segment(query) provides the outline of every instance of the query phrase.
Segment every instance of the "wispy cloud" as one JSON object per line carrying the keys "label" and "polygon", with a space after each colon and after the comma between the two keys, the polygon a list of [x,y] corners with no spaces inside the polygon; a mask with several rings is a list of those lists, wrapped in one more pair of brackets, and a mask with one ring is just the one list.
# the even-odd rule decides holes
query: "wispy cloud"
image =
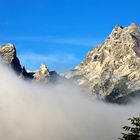
{"label": "wispy cloud", "polygon": [[61,72],[66,71],[73,65],[79,62],[79,59],[73,54],[60,54],[62,53],[52,54],[45,55],[29,52],[28,53],[20,54],[18,56],[20,59],[22,64],[26,66],[27,66],[28,69],[32,69],[32,70],[39,67],[39,65],[43,63],[52,68],[56,68],[57,70],[57,71]]}
{"label": "wispy cloud", "polygon": [[[21,64],[25,65],[28,69],[35,70],[33,69],[38,68],[41,63],[43,63],[50,67],[52,69],[54,69],[60,72],[64,71],[63,72],[73,68],[74,67],[78,64],[80,63],[82,57],[80,57],[84,54],[80,55],[78,51],[77,55],[76,49],[75,52],[69,51],[64,51],[63,48],[70,50],[71,47],[73,46],[77,46],[79,47],[79,51],[83,47],[82,51],[85,51],[85,54],[89,48],[98,44],[101,42],[101,39],[94,39],[83,37],[79,38],[65,37],[44,36],[11,36],[7,37],[2,37],[1,39],[5,41],[3,42],[13,42],[18,44],[20,41],[20,44],[16,46],[20,47],[19,48],[20,52],[20,55],[18,51],[18,57],[20,58],[21,62]],[[57,48],[54,47],[52,52],[54,52],[55,53],[46,52],[45,54],[41,52],[40,53],[37,51],[33,51],[33,44],[37,45],[37,44],[41,45],[39,44],[43,43],[47,45],[48,47],[54,44],[57,44],[53,46],[62,46],[61,51]],[[28,49],[26,50],[27,47],[23,45],[25,42],[31,44],[30,50]],[[25,51],[21,51],[22,48]],[[31,52],[26,52],[29,51]]]}
{"label": "wispy cloud", "polygon": [[21,41],[39,42],[46,43],[58,44],[69,45],[87,46],[91,46],[96,45],[102,41],[102,39],[92,38],[85,38],[87,37],[83,38],[85,37],[79,38],[65,37],[61,37],[47,36],[14,36],[10,37],[6,37],[5,40]]}
{"label": "wispy cloud", "polygon": [[69,59],[70,62],[71,61],[76,61],[77,59],[74,54],[54,54],[50,55],[50,54],[46,56],[47,55],[43,55],[34,53],[26,53],[24,54],[20,54],[19,57],[23,59],[25,60],[23,61],[32,60],[30,61],[35,61],[50,62],[56,62],[67,63]]}

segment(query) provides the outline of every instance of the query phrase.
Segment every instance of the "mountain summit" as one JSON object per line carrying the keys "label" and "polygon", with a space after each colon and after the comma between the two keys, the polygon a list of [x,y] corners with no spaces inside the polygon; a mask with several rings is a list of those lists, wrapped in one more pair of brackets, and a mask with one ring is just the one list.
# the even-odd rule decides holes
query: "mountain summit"
{"label": "mountain summit", "polygon": [[3,63],[5,63],[9,65],[14,69],[17,74],[20,74],[22,71],[21,65],[19,59],[17,57],[16,53],[16,49],[14,45],[9,43],[9,44],[4,45],[0,47],[0,57]]}
{"label": "mountain summit", "polygon": [[139,95],[140,91],[140,27],[139,27],[134,23],[131,24],[131,25],[127,27],[123,27],[119,25],[115,26],[115,27],[112,32],[101,45],[99,45],[88,52],[88,53],[82,62],[71,71],[66,74],[65,77],[69,79],[74,79],[75,82],[79,85],[83,87],[88,87],[90,93],[98,98],[107,100],[111,102],[121,102],[127,99],[128,101],[128,97],[131,96]]}
{"label": "mountain summit", "polygon": [[[140,96],[140,27],[133,23],[127,27],[123,27],[119,25],[115,26],[111,33],[102,44],[96,47],[89,51],[83,61],[71,71],[70,71],[64,75],[65,78],[74,80],[75,83],[80,86],[85,88],[89,90],[90,95],[93,95],[99,99],[102,99],[111,102],[120,103],[124,103],[128,102],[130,97]],[[26,71],[25,67],[22,67],[18,58],[16,54],[16,48],[11,44],[7,44],[0,47],[0,54],[1,60],[5,65],[10,65],[20,78],[33,80],[31,81],[46,82],[44,83],[52,82],[54,83],[59,76],[55,71],[50,71],[45,65],[41,65],[37,71],[31,72]]]}
{"label": "mountain summit", "polygon": [[52,82],[54,83],[57,79],[60,76],[54,71],[49,71],[47,67],[45,66],[47,65],[42,64],[40,67],[40,69],[32,72],[28,72],[24,66],[22,67],[16,53],[16,49],[14,45],[9,43],[10,44],[6,44],[2,46],[0,46],[0,61],[4,64],[8,66],[13,69],[16,74],[21,78],[25,80],[29,80],[41,82]]}

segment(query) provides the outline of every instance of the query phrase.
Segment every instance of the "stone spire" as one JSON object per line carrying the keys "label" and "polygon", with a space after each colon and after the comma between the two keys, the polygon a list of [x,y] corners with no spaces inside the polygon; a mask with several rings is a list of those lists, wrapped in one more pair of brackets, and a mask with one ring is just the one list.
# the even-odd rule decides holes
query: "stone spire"
{"label": "stone spire", "polygon": [[34,76],[34,80],[41,81],[45,81],[46,77],[49,76],[49,70],[46,65],[42,64],[41,63],[40,69],[35,72]]}

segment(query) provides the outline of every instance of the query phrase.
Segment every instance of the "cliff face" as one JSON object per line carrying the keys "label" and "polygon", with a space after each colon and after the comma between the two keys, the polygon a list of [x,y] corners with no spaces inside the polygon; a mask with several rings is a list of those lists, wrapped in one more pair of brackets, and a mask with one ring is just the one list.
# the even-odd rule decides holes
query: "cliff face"
{"label": "cliff face", "polygon": [[19,75],[22,71],[21,65],[19,60],[16,55],[16,49],[13,44],[7,44],[0,47],[0,55],[3,62],[4,63],[5,63],[12,67],[17,74]]}
{"label": "cliff face", "polygon": [[90,90],[90,94],[94,95],[98,98],[100,98],[108,100],[112,102],[119,102],[126,97],[131,96],[135,96],[137,93],[139,96],[140,90],[140,27],[133,23],[129,26],[124,28],[123,27],[118,25],[114,28],[112,32],[103,43],[90,51],[88,53],[85,58],[79,65],[75,67],[75,69],[69,72],[64,76],[69,79],[71,78],[74,79],[77,84],[83,86],[81,87],[86,87]]}

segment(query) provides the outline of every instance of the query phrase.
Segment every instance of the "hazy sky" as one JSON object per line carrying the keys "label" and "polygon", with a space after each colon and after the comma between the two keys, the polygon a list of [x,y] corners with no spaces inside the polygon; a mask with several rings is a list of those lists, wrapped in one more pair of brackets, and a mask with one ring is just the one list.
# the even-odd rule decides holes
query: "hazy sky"
{"label": "hazy sky", "polygon": [[116,24],[120,24],[126,26],[133,22],[140,24],[140,12],[139,8],[140,2],[139,0],[99,0],[40,0],[25,0],[21,1],[17,0],[0,0],[0,44],[7,43],[13,43],[17,47],[17,51],[23,65],[25,65],[29,69],[36,69],[40,63],[46,63],[50,69],[55,69],[60,72],[65,71],[72,68],[81,61],[89,49],[90,49],[97,44],[102,42],[111,31]]}

